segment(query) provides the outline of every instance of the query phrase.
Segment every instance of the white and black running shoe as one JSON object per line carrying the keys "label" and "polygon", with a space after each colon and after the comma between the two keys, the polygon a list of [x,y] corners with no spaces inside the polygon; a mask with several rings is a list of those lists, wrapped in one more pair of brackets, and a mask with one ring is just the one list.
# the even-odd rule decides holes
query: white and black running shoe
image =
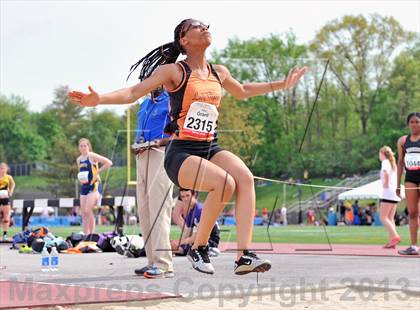
{"label": "white and black running shoe", "polygon": [[265,272],[271,269],[271,262],[268,260],[262,259],[258,257],[255,253],[247,250],[244,250],[242,256],[235,263],[234,272],[238,275],[243,275],[247,274],[251,272]]}
{"label": "white and black running shoe", "polygon": [[211,263],[208,254],[208,246],[200,246],[196,249],[190,249],[187,254],[187,256],[188,260],[192,263],[192,267],[196,270],[203,273],[210,274],[214,274],[214,268]]}
{"label": "white and black running shoe", "polygon": [[221,252],[220,251],[217,247],[209,247],[209,251],[208,253],[209,257],[215,257],[219,256]]}
{"label": "white and black running shoe", "polygon": [[409,248],[403,250],[399,250],[398,253],[401,255],[419,255],[419,249],[415,246],[412,246],[408,247]]}

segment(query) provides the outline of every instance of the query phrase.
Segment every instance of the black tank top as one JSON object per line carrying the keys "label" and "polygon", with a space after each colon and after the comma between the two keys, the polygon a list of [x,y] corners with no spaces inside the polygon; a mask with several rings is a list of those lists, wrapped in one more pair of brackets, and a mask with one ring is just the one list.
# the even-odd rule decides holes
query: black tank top
{"label": "black tank top", "polygon": [[405,153],[404,157],[404,161],[406,173],[406,178],[415,177],[420,177],[420,139],[415,142],[411,141],[410,136],[411,135],[408,135],[405,142],[403,146],[404,148]]}

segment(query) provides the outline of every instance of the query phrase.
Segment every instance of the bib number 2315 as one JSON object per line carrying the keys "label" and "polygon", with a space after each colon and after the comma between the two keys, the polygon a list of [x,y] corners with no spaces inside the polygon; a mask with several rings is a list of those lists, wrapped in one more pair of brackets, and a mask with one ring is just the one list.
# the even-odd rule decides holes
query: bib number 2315
{"label": "bib number 2315", "polygon": [[193,102],[190,107],[187,114],[184,125],[184,134],[196,138],[202,139],[206,139],[213,138],[217,126],[218,112],[216,106],[207,103],[199,102]]}

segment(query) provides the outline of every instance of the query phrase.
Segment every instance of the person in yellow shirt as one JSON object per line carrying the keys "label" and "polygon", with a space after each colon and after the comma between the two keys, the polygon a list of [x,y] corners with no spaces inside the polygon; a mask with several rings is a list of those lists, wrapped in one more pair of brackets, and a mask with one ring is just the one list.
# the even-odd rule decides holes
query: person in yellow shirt
{"label": "person in yellow shirt", "polygon": [[2,214],[2,221],[3,235],[2,240],[7,242],[8,238],[7,234],[10,224],[11,211],[10,198],[12,197],[15,187],[15,183],[11,175],[7,174],[9,168],[6,163],[2,162],[0,165],[0,211]]}

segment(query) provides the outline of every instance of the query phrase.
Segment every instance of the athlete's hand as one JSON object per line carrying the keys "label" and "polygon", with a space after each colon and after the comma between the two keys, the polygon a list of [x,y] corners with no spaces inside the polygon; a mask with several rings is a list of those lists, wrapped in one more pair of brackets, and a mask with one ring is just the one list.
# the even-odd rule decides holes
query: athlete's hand
{"label": "athlete's hand", "polygon": [[397,188],[396,191],[396,195],[401,198],[402,198],[401,195],[400,188]]}
{"label": "athlete's hand", "polygon": [[297,67],[291,70],[288,75],[285,81],[285,89],[293,88],[304,74],[307,72],[307,67],[305,66],[301,68],[299,68]]}
{"label": "athlete's hand", "polygon": [[174,251],[178,251],[180,246],[180,244],[178,240],[170,240],[171,245],[171,249]]}
{"label": "athlete's hand", "polygon": [[68,96],[71,101],[82,106],[89,107],[93,107],[99,104],[99,99],[100,101],[99,95],[97,92],[96,93],[90,85],[88,88],[90,92],[89,94],[84,93],[77,91],[72,91],[68,93]]}

